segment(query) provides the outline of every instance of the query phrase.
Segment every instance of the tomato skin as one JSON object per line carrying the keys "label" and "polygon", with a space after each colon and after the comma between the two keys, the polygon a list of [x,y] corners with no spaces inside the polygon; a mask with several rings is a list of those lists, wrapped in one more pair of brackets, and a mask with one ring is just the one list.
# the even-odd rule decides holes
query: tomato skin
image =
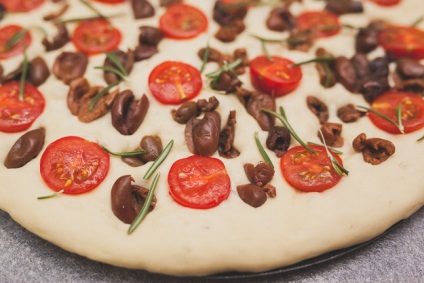
{"label": "tomato skin", "polygon": [[[253,86],[258,90],[274,96],[279,97],[289,93],[297,88],[302,78],[302,72],[300,66],[292,66],[296,64],[288,59],[276,56],[272,56],[272,62],[265,56],[258,56],[249,62],[250,72],[250,78]],[[282,73],[284,76],[278,75]]]}
{"label": "tomato skin", "polygon": [[[342,176],[338,174],[334,169],[324,146],[312,145],[311,148],[317,152],[312,153],[302,146],[296,146],[288,150],[280,159],[280,167],[283,175],[286,181],[295,188],[304,192],[321,192],[329,189],[335,186],[340,181]],[[342,166],[342,159],[337,154],[330,152]]]}
{"label": "tomato skin", "polygon": [[400,26],[386,26],[379,34],[379,42],[385,51],[391,55],[395,58],[409,58],[419,60],[424,58],[424,31],[421,30],[414,27]]}
{"label": "tomato skin", "polygon": [[172,5],[168,7],[165,13],[160,17],[159,22],[159,26],[164,35],[170,38],[177,39],[189,39],[195,37],[206,30],[208,26],[208,20],[205,14],[200,10],[195,7],[186,4],[178,3]]}
{"label": "tomato skin", "polygon": [[23,53],[24,47],[28,47],[31,43],[32,39],[30,33],[27,31],[20,41],[15,44],[10,48],[6,50],[5,46],[10,39],[21,30],[24,29],[18,25],[8,25],[0,28],[0,60],[7,59],[19,55]]}
{"label": "tomato skin", "polygon": [[325,11],[305,11],[297,16],[297,28],[300,30],[312,29],[311,30],[315,31],[315,37],[319,38],[328,37],[338,34],[340,32],[341,28],[338,16],[332,13]]}
{"label": "tomato skin", "polygon": [[42,94],[38,90],[37,88],[28,83],[25,84],[24,101],[19,100],[20,83],[16,81],[12,81],[1,86],[0,89],[0,131],[10,133],[23,131],[29,128],[36,119],[40,116],[44,109],[45,105],[45,100]]}
{"label": "tomato skin", "polygon": [[384,6],[393,6],[398,4],[402,1],[400,0],[370,0],[373,2],[377,4],[377,5]]}
{"label": "tomato skin", "polygon": [[110,24],[107,20],[101,19],[96,19],[94,20],[89,20],[80,22],[75,29],[72,37],[72,41],[78,50],[89,55],[99,54],[99,53],[112,51],[119,47],[122,37],[121,32]]}
{"label": "tomato skin", "polygon": [[203,85],[200,72],[192,66],[181,62],[169,61],[165,61],[154,68],[150,74],[148,81],[149,87],[154,97],[163,104],[170,104],[175,105],[180,104],[197,96],[200,92]]}
{"label": "tomato skin", "polygon": [[216,158],[194,155],[189,157],[177,160],[171,167],[168,175],[169,193],[176,202],[183,206],[198,209],[205,209],[212,208],[218,205],[223,201],[228,198],[231,187],[231,182],[224,165],[222,161]]}
{"label": "tomato skin", "polygon": [[28,12],[37,8],[43,4],[44,4],[45,0],[0,0],[0,3],[5,7],[8,12]]}
{"label": "tomato skin", "polygon": [[[48,146],[41,157],[40,164],[40,173],[45,183],[54,191],[59,191],[63,189],[65,194],[79,194],[87,192],[97,187],[104,179],[108,173],[110,160],[109,154],[102,149],[97,143],[91,142],[76,136],[66,136],[55,141]],[[74,177],[74,181],[70,180]]]}
{"label": "tomato skin", "polygon": [[[402,119],[402,124],[403,124],[405,133],[416,131],[424,127],[424,101],[420,95],[412,93],[402,92],[388,92],[378,96],[373,102],[371,106],[372,109],[387,116],[397,123],[397,118],[395,110],[398,108],[399,103],[402,103],[401,111]],[[385,119],[371,112],[368,115],[372,123],[379,128],[389,133],[396,134],[400,134],[399,129],[394,125]]]}

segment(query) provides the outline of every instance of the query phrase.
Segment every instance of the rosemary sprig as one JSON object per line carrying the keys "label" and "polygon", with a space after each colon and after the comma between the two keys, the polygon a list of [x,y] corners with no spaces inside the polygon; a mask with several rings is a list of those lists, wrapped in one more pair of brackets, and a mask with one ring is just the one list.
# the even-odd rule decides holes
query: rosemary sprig
{"label": "rosemary sprig", "polygon": [[111,151],[107,148],[102,145],[100,145],[104,151],[105,150],[108,153],[115,156],[132,156],[141,154],[145,154],[146,153],[145,150],[139,150],[127,152],[113,152]]}
{"label": "rosemary sprig", "polygon": [[64,191],[64,189],[61,190],[50,195],[42,196],[36,198],[40,200],[49,199],[55,197],[63,193]]}
{"label": "rosemary sprig", "polygon": [[99,18],[101,18],[105,19],[106,17],[97,9],[89,2],[85,0],[80,0],[81,3],[84,4],[84,5],[95,13],[96,13]]}
{"label": "rosemary sprig", "polygon": [[201,68],[200,69],[200,73],[203,73],[204,69],[205,69],[206,65],[209,55],[210,51],[210,47],[209,38],[208,38],[205,50],[203,55]]}
{"label": "rosemary sprig", "polygon": [[266,46],[266,40],[260,37],[253,35],[251,35],[255,38],[259,40],[261,44],[262,50],[264,54],[269,61],[273,61],[273,59],[268,50]]}
{"label": "rosemary sprig", "polygon": [[411,27],[415,27],[419,25],[423,20],[424,22],[424,15],[420,17],[412,23]]}
{"label": "rosemary sprig", "polygon": [[147,214],[151,204],[158,181],[159,177],[160,177],[160,173],[157,173],[154,178],[150,187],[148,194],[140,211],[134,220],[131,224],[128,230],[128,234],[131,234],[139,225],[144,219]]}
{"label": "rosemary sprig", "polygon": [[[329,150],[339,155],[342,155],[343,153],[344,152],[335,149],[331,147],[327,147]],[[317,143],[311,142],[307,142],[308,145],[322,145]]]}
{"label": "rosemary sprig", "polygon": [[165,160],[172,148],[174,143],[174,140],[171,140],[164,149],[154,162],[152,164],[143,177],[145,180],[149,179],[151,176],[162,163]]}
{"label": "rosemary sprig", "polygon": [[423,140],[424,140],[424,134],[422,137],[417,140],[419,142]]}
{"label": "rosemary sprig", "polygon": [[[401,122],[400,123],[400,124],[389,117],[373,109],[367,107],[361,106],[355,106],[358,108],[363,109],[369,112],[373,113],[378,116],[386,120],[395,126],[399,129],[400,133],[404,134],[404,128]],[[401,121],[401,107],[397,107],[399,108],[395,109],[396,116],[398,121]]]}
{"label": "rosemary sprig", "polygon": [[255,131],[254,138],[255,136],[255,141],[259,151],[261,154],[264,160],[268,163],[274,168],[274,166],[272,162],[262,145],[258,137],[258,133],[256,132]]}
{"label": "rosemary sprig", "polygon": [[259,36],[252,34],[251,36],[263,42],[272,43],[281,43],[284,41],[281,39],[270,39]]}
{"label": "rosemary sprig", "polygon": [[319,130],[325,149],[329,158],[334,169],[338,175],[344,175],[342,174],[348,175],[349,173],[349,171],[343,167],[335,157],[331,154],[329,149],[326,144],[324,137],[321,130]]}
{"label": "rosemary sprig", "polygon": [[263,107],[262,111],[271,115],[275,117],[280,120],[287,129],[292,136],[304,147],[309,151],[312,153],[315,153],[315,151],[306,144],[296,133],[289,123],[287,118],[283,107],[281,105],[279,109],[280,110],[280,114],[277,113],[267,109],[264,109]]}
{"label": "rosemary sprig", "polygon": [[19,97],[19,101],[24,101],[25,87],[26,78],[28,70],[28,60],[26,50],[26,48],[24,48],[23,53],[23,61],[22,72],[20,80]]}
{"label": "rosemary sprig", "polygon": [[54,22],[59,24],[74,23],[84,21],[94,20],[99,19],[110,19],[123,16],[125,15],[121,13],[118,14],[115,14],[101,17],[99,16],[84,17],[78,18],[60,19],[55,20]]}
{"label": "rosemary sprig", "polygon": [[403,103],[399,102],[398,106],[395,110],[395,111],[397,118],[398,123],[397,121],[397,123],[399,128],[402,134],[403,132],[404,134],[404,127],[402,121],[402,104]]}
{"label": "rosemary sprig", "polygon": [[215,84],[219,79],[222,73],[227,72],[234,72],[234,69],[238,67],[242,62],[242,61],[239,57],[238,59],[228,64],[227,62],[224,62],[224,65],[216,71],[206,74],[206,78],[207,76],[210,80],[211,78],[211,85]]}
{"label": "rosemary sprig", "polygon": [[113,52],[104,52],[104,53],[109,60],[115,65],[115,67],[111,66],[97,66],[93,68],[95,69],[99,69],[104,71],[111,72],[117,75],[123,80],[125,80],[127,76],[128,78],[128,73],[125,69],[124,67],[119,60],[118,56]]}
{"label": "rosemary sprig", "polygon": [[292,65],[292,67],[299,66],[307,64],[316,62],[319,63],[326,63],[331,62],[335,60],[335,58],[331,57],[318,57],[305,61],[299,62]]}
{"label": "rosemary sprig", "polygon": [[89,111],[92,111],[95,105],[102,97],[108,93],[110,89],[114,87],[120,83],[121,82],[117,81],[107,86],[101,91],[92,98],[90,103],[89,106]]}
{"label": "rosemary sprig", "polygon": [[6,42],[4,46],[4,50],[9,50],[12,48],[22,40],[25,35],[28,31],[27,29],[22,29],[17,32]]}

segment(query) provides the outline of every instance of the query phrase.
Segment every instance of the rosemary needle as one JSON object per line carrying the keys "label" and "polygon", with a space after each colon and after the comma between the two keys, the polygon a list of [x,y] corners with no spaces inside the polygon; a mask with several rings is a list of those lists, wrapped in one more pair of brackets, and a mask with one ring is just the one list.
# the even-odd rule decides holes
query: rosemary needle
{"label": "rosemary needle", "polygon": [[258,133],[256,131],[254,135],[256,144],[264,160],[268,163],[274,168],[274,166],[272,162],[262,145],[258,137]]}
{"label": "rosemary needle", "polygon": [[174,140],[171,140],[164,149],[161,153],[156,159],[151,166],[147,171],[143,177],[145,180],[149,179],[151,176],[166,158],[168,155],[173,146],[174,142]]}

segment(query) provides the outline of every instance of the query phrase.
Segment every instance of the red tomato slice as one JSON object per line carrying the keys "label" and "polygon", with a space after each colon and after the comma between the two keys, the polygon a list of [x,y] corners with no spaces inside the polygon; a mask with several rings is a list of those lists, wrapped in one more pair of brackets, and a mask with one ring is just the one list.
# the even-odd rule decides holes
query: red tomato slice
{"label": "red tomato slice", "polygon": [[400,26],[388,26],[380,32],[379,37],[379,41],[380,45],[384,48],[386,52],[391,54],[396,58],[406,57],[419,60],[424,58],[424,31],[418,29],[414,27]]}
{"label": "red tomato slice", "polygon": [[94,0],[95,2],[99,2],[107,4],[114,4],[123,3],[127,1],[128,0]]}
{"label": "red tomato slice", "polygon": [[45,1],[46,0],[0,0],[0,3],[5,7],[8,12],[27,12],[37,8],[42,5]]}
{"label": "red tomato slice", "polygon": [[[312,145],[314,146],[310,146],[316,153],[312,153],[302,146],[296,146],[290,149],[284,154],[280,160],[280,165],[282,173],[287,182],[297,189],[306,192],[321,192],[335,186],[340,180],[342,176],[338,174],[334,169],[325,147]],[[336,154],[331,152],[331,153],[342,166],[342,159]]]}
{"label": "red tomato slice", "polygon": [[107,20],[101,19],[96,19],[80,22],[77,26],[72,37],[72,41],[78,50],[84,53],[91,55],[100,53],[105,52],[109,52],[117,48],[121,41],[122,36],[120,31],[112,26]]}
{"label": "red tomato slice", "polygon": [[52,143],[47,147],[42,156],[40,162],[40,172],[44,181],[52,190],[57,191],[64,190],[64,194],[78,194],[87,192],[95,188],[103,181],[107,174],[109,169],[109,154],[102,149],[97,143],[91,142],[79,137],[73,136],[68,136],[57,140]]}
{"label": "red tomato slice", "polygon": [[16,132],[23,131],[29,128],[32,124],[44,110],[45,102],[43,95],[33,86],[27,83],[25,85],[24,98],[21,102],[20,98],[19,100],[20,82],[13,81],[0,86],[0,131],[5,132]]}
{"label": "red tomato slice", "polygon": [[257,90],[270,94],[276,97],[282,96],[296,89],[300,82],[302,77],[302,73],[301,68],[297,66],[293,66],[295,63],[285,58],[276,56],[272,56],[272,62],[265,56],[258,56],[249,63],[250,71],[250,78],[253,85]]}
{"label": "red tomato slice", "polygon": [[199,94],[202,88],[202,81],[200,72],[192,66],[184,63],[172,61],[165,61],[154,68],[150,74],[148,79],[149,87],[154,97],[159,101],[165,104],[179,104],[195,97]]}
{"label": "red tomato slice", "polygon": [[[402,92],[388,92],[377,97],[372,103],[371,108],[376,111],[387,116],[397,123],[397,119],[396,110],[401,102],[401,115],[405,133],[413,132],[424,127],[424,102],[421,96],[417,94]],[[387,132],[395,134],[399,134],[400,132],[398,128],[387,120],[373,113],[369,112],[368,116],[374,125]]]}
{"label": "red tomato slice", "polygon": [[329,12],[323,11],[306,11],[297,16],[297,28],[300,30],[305,30],[310,29],[315,32],[315,36],[319,38],[332,36],[337,34],[341,31],[341,27],[338,16]]}
{"label": "red tomato slice", "polygon": [[181,205],[192,208],[203,209],[211,208],[218,205],[228,197],[231,187],[231,183],[224,164],[218,159],[209,157],[193,155],[189,157],[178,160],[173,164],[169,171],[168,180],[170,194],[175,201]]}
{"label": "red tomato slice", "polygon": [[160,18],[159,22],[159,26],[166,37],[177,39],[187,39],[195,37],[206,30],[208,25],[208,20],[204,13],[200,10],[195,7],[185,4],[178,3],[180,4],[174,4],[168,7],[166,11]]}
{"label": "red tomato slice", "polygon": [[31,42],[31,36],[29,32],[26,32],[22,38],[15,44],[10,47],[6,46],[10,39],[23,29],[21,26],[15,25],[7,25],[7,26],[0,28],[0,60],[7,59],[12,57],[23,53],[24,48],[29,46]]}
{"label": "red tomato slice", "polygon": [[393,6],[398,4],[402,1],[400,0],[370,0],[373,2],[381,6]]}

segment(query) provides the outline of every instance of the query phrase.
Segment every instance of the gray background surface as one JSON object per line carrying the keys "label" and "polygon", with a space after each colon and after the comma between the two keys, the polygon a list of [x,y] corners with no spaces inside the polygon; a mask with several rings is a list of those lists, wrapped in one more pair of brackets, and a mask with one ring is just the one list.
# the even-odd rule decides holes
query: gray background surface
{"label": "gray background surface", "polygon": [[119,268],[95,262],[63,250],[49,243],[27,231],[11,219],[7,213],[0,211],[0,283],[27,282],[175,282],[181,283],[202,282],[292,282],[312,283],[321,282],[424,282],[424,209],[420,209],[415,215],[399,224],[388,233],[367,245],[346,255],[333,260],[300,270],[273,275],[261,276],[245,279],[220,280],[203,278],[179,278],[149,273],[144,271]]}

